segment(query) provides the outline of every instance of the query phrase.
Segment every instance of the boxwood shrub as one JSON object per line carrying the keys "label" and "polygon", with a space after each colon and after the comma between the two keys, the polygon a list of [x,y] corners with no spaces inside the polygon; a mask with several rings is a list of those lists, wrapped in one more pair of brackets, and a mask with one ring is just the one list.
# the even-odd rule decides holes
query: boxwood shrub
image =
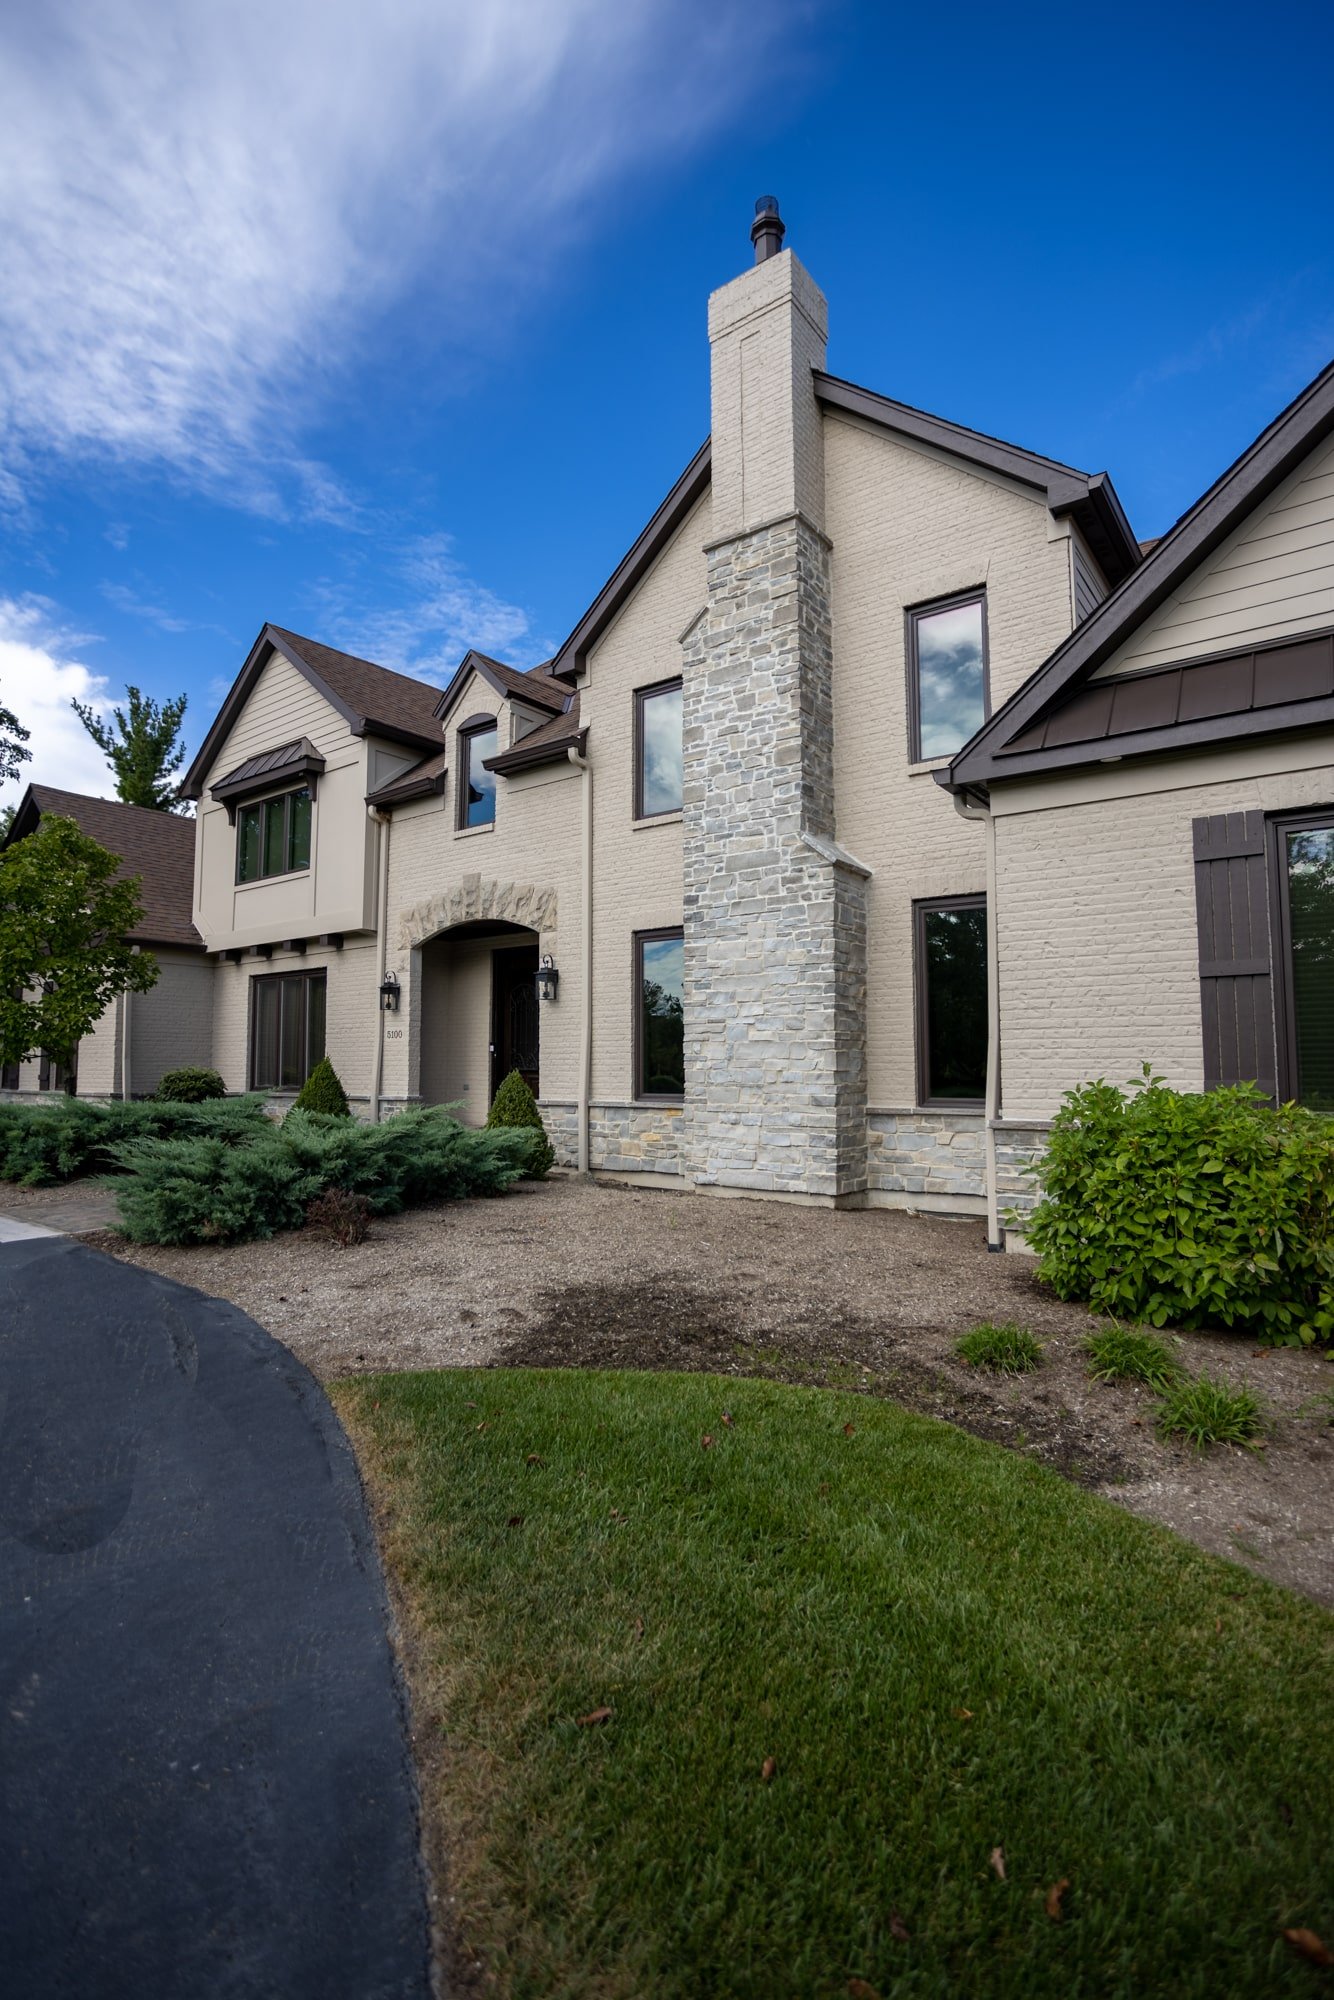
{"label": "boxwood shrub", "polygon": [[166,1072],[161,1076],[154,1094],[158,1102],[198,1103],[226,1097],[225,1081],[217,1070],[204,1067],[188,1066]]}
{"label": "boxwood shrub", "polygon": [[1022,1229],[1041,1260],[1038,1273],[1062,1298],[1086,1300],[1097,1310],[1158,1325],[1233,1327],[1273,1343],[1292,1345],[1334,1341],[1334,1121],[1291,1104],[1276,1109],[1248,1085],[1198,1094],[1172,1091],[1148,1067],[1125,1091],[1100,1079],[1067,1093],[1053,1123],[1045,1155],[1034,1169],[1042,1197]]}
{"label": "boxwood shrub", "polygon": [[223,1242],[267,1236],[302,1225],[309,1205],[331,1187],[364,1197],[372,1214],[390,1213],[424,1201],[501,1193],[529,1168],[534,1135],[523,1131],[478,1131],[465,1128],[439,1109],[408,1110],[379,1126],[294,1109],[280,1126],[266,1122],[237,1146],[210,1137],[136,1138],[114,1149],[125,1177],[117,1191],[121,1228],[133,1241],[175,1245]]}

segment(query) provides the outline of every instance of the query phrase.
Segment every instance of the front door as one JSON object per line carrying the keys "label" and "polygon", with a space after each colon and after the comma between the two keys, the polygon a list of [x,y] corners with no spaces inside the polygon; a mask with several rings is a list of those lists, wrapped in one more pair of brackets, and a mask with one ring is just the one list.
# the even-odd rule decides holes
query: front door
{"label": "front door", "polygon": [[491,1097],[511,1070],[517,1069],[536,1097],[539,1093],[539,1023],[536,981],[538,950],[536,945],[493,952],[492,1068]]}

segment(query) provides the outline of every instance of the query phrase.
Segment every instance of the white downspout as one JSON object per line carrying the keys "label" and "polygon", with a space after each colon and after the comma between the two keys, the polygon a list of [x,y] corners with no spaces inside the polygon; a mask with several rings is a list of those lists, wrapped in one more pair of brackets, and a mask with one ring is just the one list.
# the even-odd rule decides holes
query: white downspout
{"label": "white downspout", "polygon": [[367,811],[380,830],[379,875],[377,896],[378,960],[377,991],[375,997],[375,1034],[370,1101],[370,1123],[380,1123],[384,1048],[384,1025],[378,988],[384,983],[387,965],[387,928],[390,836],[393,816],[372,807]]}
{"label": "white downspout", "polygon": [[582,957],[581,1036],[577,1120],[578,1172],[586,1176],[590,1169],[590,1112],[593,1026],[592,997],[593,975],[593,899],[592,876],[593,844],[593,772],[588,759],[572,746],[566,754],[582,775],[582,824],[581,891]]}
{"label": "white downspout", "polygon": [[1001,1251],[1005,1247],[999,1220],[996,1151],[996,1121],[999,1116],[1000,1086],[1000,1017],[995,826],[990,807],[970,804],[964,794],[954,794],[955,810],[967,819],[986,822],[986,908],[988,1036],[984,1110],[985,1187],[987,1210],[987,1244],[990,1251]]}

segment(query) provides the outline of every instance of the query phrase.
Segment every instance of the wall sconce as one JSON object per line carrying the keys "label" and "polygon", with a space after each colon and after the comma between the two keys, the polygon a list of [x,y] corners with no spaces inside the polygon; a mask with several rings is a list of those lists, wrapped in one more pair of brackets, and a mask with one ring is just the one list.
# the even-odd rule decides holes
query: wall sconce
{"label": "wall sconce", "polygon": [[559,978],[559,973],[550,954],[542,956],[536,976],[538,1000],[555,1001]]}
{"label": "wall sconce", "polygon": [[390,971],[379,988],[380,1003],[383,1012],[390,1013],[398,1011],[401,990],[396,974]]}

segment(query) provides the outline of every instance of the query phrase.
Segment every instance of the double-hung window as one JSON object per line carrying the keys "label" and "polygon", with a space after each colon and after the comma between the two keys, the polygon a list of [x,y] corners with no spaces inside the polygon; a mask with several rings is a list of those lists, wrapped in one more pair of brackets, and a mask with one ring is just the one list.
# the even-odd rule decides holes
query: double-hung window
{"label": "double-hung window", "polygon": [[321,970],[252,977],[251,983],[250,1089],[298,1090],[325,1054],[326,972]]}
{"label": "double-hung window", "polygon": [[978,590],[907,611],[908,711],[911,761],[917,762],[953,756],[981,726],[989,711],[986,605],[985,591]]}
{"label": "double-hung window", "polygon": [[1302,821],[1282,820],[1273,827],[1277,842],[1279,979],[1277,1007],[1283,1092],[1322,1114],[1334,1114],[1334,812],[1315,814]]}
{"label": "double-hung window", "polygon": [[635,934],[635,1094],[638,1099],[674,1100],[684,1096],[684,957],[683,932],[680,928]]}
{"label": "double-hung window", "polygon": [[306,869],[310,866],[312,801],[309,787],[304,786],[286,793],[243,806],[237,812],[237,881],[243,883]]}
{"label": "double-hung window", "polygon": [[496,816],[496,776],[484,768],[485,760],[498,755],[499,737],[498,725],[493,722],[482,722],[475,725],[466,725],[458,735],[457,827],[462,829],[492,824]]}
{"label": "double-hung window", "polygon": [[683,766],[682,715],[682,683],[680,678],[635,692],[635,779],[634,818],[641,820],[679,812],[682,806]]}
{"label": "double-hung window", "polygon": [[918,1080],[918,1100],[922,1105],[980,1103],[985,1097],[988,1031],[986,897],[970,895],[914,904]]}

